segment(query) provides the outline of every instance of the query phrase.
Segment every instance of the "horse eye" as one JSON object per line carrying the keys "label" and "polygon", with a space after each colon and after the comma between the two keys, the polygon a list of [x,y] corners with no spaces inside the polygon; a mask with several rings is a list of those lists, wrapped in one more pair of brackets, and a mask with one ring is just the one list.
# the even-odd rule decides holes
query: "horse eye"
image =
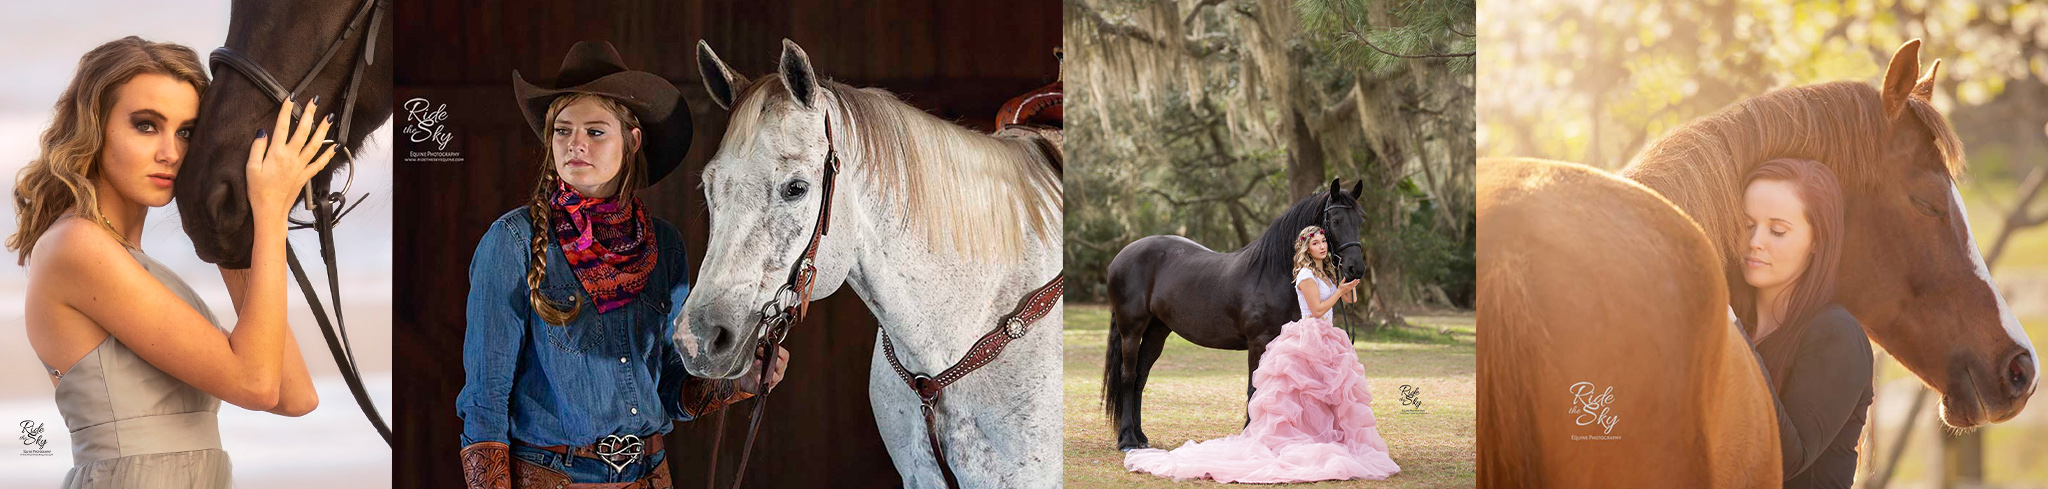
{"label": "horse eye", "polygon": [[1945,212],[1926,201],[1915,196],[1911,201],[1921,213],[1934,217],[1941,217],[1945,216]]}
{"label": "horse eye", "polygon": [[781,196],[786,201],[794,201],[803,197],[807,192],[809,184],[803,180],[791,180],[782,186]]}

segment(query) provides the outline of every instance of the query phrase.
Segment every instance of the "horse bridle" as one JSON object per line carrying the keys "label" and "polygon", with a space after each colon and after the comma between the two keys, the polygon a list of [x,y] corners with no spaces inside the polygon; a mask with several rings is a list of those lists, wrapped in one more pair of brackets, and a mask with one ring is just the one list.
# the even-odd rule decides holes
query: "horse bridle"
{"label": "horse bridle", "polygon": [[[1350,204],[1326,203],[1321,212],[1318,220],[1325,232],[1325,236],[1330,236],[1331,229],[1330,222],[1331,210],[1357,209]],[[1343,264],[1342,251],[1352,248],[1362,248],[1361,240],[1353,240],[1336,245],[1328,250],[1328,254],[1340,269]],[[1326,197],[1326,202],[1330,198]]]}
{"label": "horse bridle", "polygon": [[[309,181],[302,194],[307,209],[313,214],[312,222],[290,217],[291,229],[315,229],[318,233],[331,296],[334,300],[332,324],[292,246],[287,242],[287,262],[321,329],[327,345],[356,401],[370,422],[389,445],[393,442],[391,430],[376,410],[363,385],[346,331],[341,308],[333,234],[335,223],[356,207],[348,205],[346,195],[352,185],[355,171],[351,169],[342,191],[324,195],[327,185],[316,185]],[[224,66],[240,73],[274,102],[281,105],[309,88],[349,39],[363,32],[358,61],[350,70],[349,80],[334,102],[343,106],[332,149],[352,162],[354,155],[346,148],[354,107],[363,73],[373,61],[374,43],[380,28],[386,0],[364,0],[342,32],[331,42],[324,53],[297,85],[288,90],[259,64],[228,47],[217,48],[210,55],[210,68],[217,79]],[[295,125],[301,123],[301,113],[292,113],[291,118]]]}
{"label": "horse bridle", "polygon": [[[816,272],[815,258],[823,236],[829,234],[830,217],[834,199],[836,177],[840,170],[830,119],[827,114],[824,126],[828,146],[824,167],[821,206],[809,240],[796,262],[791,267],[790,274],[771,299],[760,308],[761,319],[756,329],[763,332],[757,343],[764,355],[757,385],[765,391],[757,395],[732,487],[736,489],[741,486],[769,393],[766,389],[770,375],[775,369],[776,349],[785,338],[789,328],[806,317]],[[716,489],[717,459],[725,432],[726,410],[719,410],[706,487]]]}
{"label": "horse bridle", "polygon": [[[964,358],[936,376],[912,374],[900,364],[885,329],[881,334],[885,354],[892,367],[919,396],[933,454],[949,487],[959,487],[941,450],[935,428],[935,409],[944,387],[996,359],[1010,341],[1021,337],[1058,302],[1063,290],[1063,277],[1056,277],[1025,297],[1011,313],[1002,317],[995,329],[976,342]],[[763,304],[757,329],[765,332],[757,342],[764,357],[757,385],[765,389],[777,357],[775,350],[786,337],[789,328],[806,317],[816,273],[815,258],[823,236],[828,235],[836,180],[841,164],[837,157],[830,117],[826,115],[824,127],[828,146],[824,169],[821,208],[808,243],[791,269],[790,274],[771,300]],[[768,392],[757,395],[732,487],[741,488],[752,448],[758,432]],[[706,487],[715,489],[718,458],[725,432],[726,410],[719,410]]]}

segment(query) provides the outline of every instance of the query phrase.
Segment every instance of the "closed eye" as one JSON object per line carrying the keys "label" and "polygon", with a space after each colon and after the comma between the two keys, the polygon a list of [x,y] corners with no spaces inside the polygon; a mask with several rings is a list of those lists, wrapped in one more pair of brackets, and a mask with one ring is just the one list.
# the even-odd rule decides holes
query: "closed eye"
{"label": "closed eye", "polygon": [[1917,197],[1912,197],[1911,201],[1920,212],[1932,217],[1946,217],[1946,209],[1939,208],[1927,201]]}

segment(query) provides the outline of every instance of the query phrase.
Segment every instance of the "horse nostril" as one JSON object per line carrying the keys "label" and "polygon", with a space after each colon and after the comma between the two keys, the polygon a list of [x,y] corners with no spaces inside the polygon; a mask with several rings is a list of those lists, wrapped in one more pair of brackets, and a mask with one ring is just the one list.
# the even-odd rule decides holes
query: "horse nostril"
{"label": "horse nostril", "polygon": [[238,225],[247,217],[247,205],[235,199],[236,186],[229,180],[222,180],[213,185],[207,196],[207,208],[214,212],[214,224],[216,228],[228,229]]}
{"label": "horse nostril", "polygon": [[2009,361],[2006,372],[2006,379],[2012,397],[2017,398],[2024,396],[2030,393],[2034,376],[2034,362],[2030,353],[2022,351],[2016,355]]}
{"label": "horse nostril", "polygon": [[719,327],[721,328],[713,328],[711,334],[710,350],[714,355],[731,349],[736,342],[734,334],[727,328]]}

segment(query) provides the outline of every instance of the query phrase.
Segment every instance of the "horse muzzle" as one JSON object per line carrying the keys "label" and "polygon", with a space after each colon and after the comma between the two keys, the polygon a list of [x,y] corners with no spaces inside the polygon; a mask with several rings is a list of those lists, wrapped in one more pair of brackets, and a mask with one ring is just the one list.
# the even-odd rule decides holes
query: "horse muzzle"
{"label": "horse muzzle", "polygon": [[[1941,417],[1944,424],[1958,428],[1969,428],[2006,421],[2020,413],[2036,389],[2037,376],[2035,359],[2032,352],[2016,345],[2013,351],[1990,363],[1988,368],[1961,362],[1947,389],[1943,391]],[[1957,354],[1957,361],[1966,362],[1961,354]]]}
{"label": "horse muzzle", "polygon": [[685,311],[677,317],[672,338],[681,354],[685,368],[692,376],[717,379],[737,378],[744,373],[754,357],[752,350],[760,333],[757,313],[751,308],[729,307],[720,301],[696,307],[685,307]]}

